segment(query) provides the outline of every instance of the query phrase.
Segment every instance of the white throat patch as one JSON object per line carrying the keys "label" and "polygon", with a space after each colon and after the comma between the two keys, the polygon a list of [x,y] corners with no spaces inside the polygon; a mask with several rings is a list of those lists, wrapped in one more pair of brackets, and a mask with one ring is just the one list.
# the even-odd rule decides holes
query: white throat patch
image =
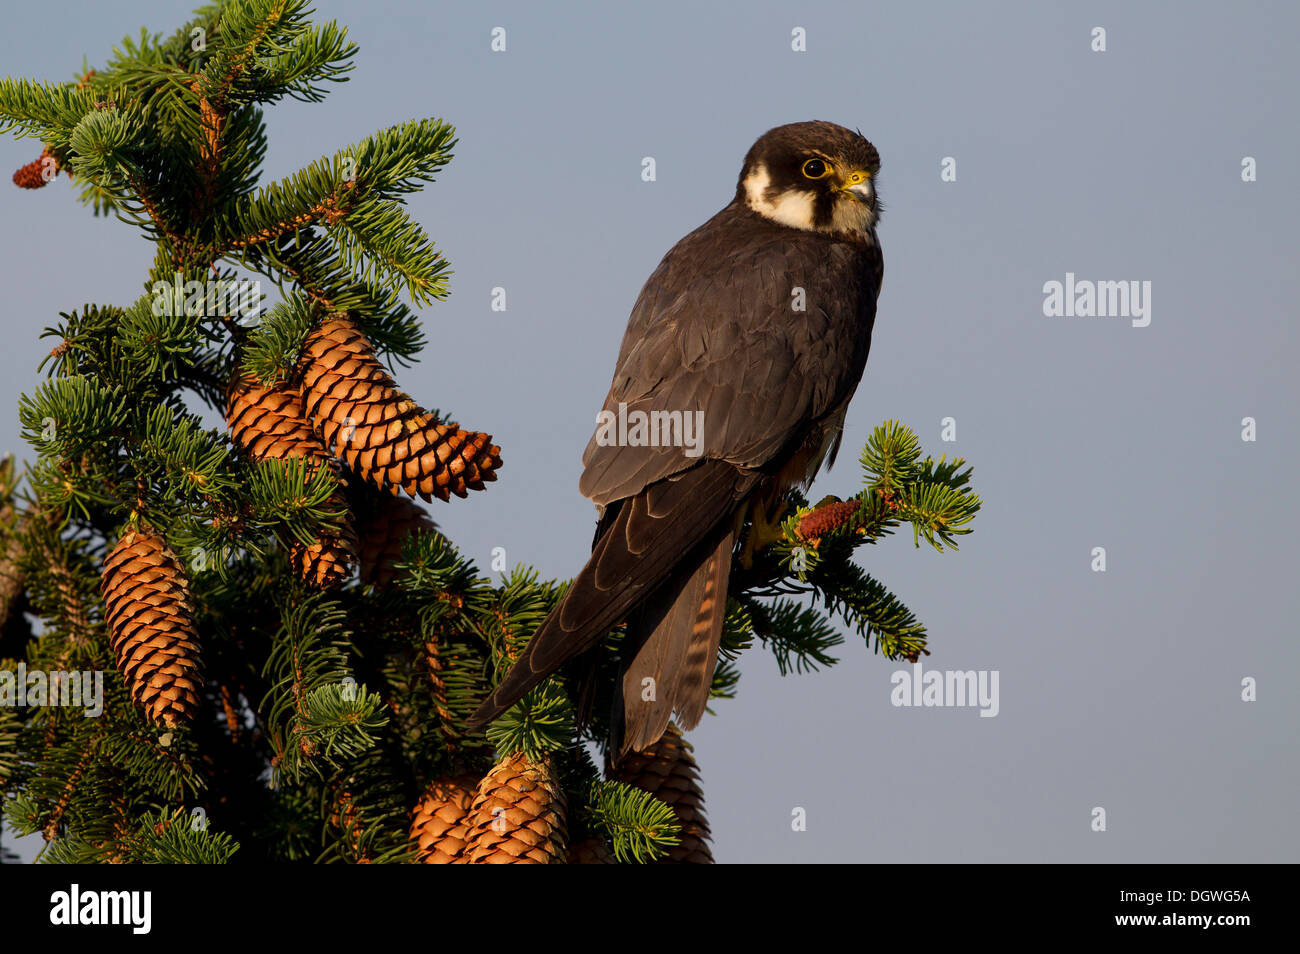
{"label": "white throat patch", "polygon": [[869,179],[864,183],[849,190],[863,196],[861,200],[835,202],[832,212],[832,227],[837,230],[864,232],[869,233],[873,230],[877,218],[868,202],[874,195],[874,189]]}
{"label": "white throat patch", "polygon": [[778,195],[773,202],[766,196],[771,183],[771,177],[765,165],[760,163],[743,182],[748,207],[766,217],[785,225],[806,230],[814,230],[814,197],[810,193],[788,192]]}
{"label": "white throat patch", "polygon": [[[773,199],[768,194],[771,184],[770,174],[766,166],[760,163],[743,181],[747,207],[762,215],[784,225],[805,230],[817,230],[814,217],[814,195],[808,192],[790,191],[779,194]],[[851,232],[861,234],[874,243],[876,239],[874,227],[878,218],[868,203],[847,196],[833,203],[831,222],[822,230],[829,232]],[[850,190],[869,200],[875,195],[872,182],[868,181]]]}

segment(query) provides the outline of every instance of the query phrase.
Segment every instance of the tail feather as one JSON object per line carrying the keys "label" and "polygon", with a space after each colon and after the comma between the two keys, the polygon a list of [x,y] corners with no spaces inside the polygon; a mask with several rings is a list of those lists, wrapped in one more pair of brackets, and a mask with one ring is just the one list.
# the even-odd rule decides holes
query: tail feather
{"label": "tail feather", "polygon": [[[567,661],[597,646],[620,621],[627,618],[661,589],[680,579],[684,587],[698,568],[682,558],[717,544],[718,535],[731,527],[736,509],[762,479],[760,473],[743,470],[723,461],[707,459],[692,468],[653,484],[636,496],[623,501],[596,543],[589,561],[570,586],[563,600],[542,623],[514,665],[470,720],[473,729],[495,719]],[[730,554],[728,549],[726,567],[722,568],[721,600],[725,614],[725,593]]]}
{"label": "tail feather", "polygon": [[722,538],[705,546],[696,558],[685,562],[673,583],[659,590],[629,622],[622,679],[615,699],[613,748],[619,760],[630,751],[643,749],[654,743],[664,732],[675,710],[684,729],[694,728],[702,717],[709,699],[726,608],[727,587],[735,532],[727,532]]}

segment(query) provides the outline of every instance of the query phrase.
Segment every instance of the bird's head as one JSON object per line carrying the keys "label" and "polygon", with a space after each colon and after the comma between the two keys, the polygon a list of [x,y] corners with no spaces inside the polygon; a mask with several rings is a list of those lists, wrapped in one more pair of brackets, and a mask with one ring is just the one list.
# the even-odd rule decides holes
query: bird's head
{"label": "bird's head", "polygon": [[736,200],[764,217],[791,227],[816,231],[861,233],[874,239],[874,228],[881,210],[874,184],[880,167],[879,154],[873,145],[858,133],[828,121],[810,121],[776,127],[759,138],[747,154],[738,184]]}

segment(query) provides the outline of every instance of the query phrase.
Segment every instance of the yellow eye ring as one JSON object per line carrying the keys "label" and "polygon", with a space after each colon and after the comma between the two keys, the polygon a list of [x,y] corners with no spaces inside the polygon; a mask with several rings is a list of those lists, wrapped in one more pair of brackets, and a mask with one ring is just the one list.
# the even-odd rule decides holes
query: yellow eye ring
{"label": "yellow eye ring", "polygon": [[802,172],[806,178],[815,180],[823,178],[831,174],[832,170],[831,164],[819,158],[814,158],[806,161],[802,167]]}

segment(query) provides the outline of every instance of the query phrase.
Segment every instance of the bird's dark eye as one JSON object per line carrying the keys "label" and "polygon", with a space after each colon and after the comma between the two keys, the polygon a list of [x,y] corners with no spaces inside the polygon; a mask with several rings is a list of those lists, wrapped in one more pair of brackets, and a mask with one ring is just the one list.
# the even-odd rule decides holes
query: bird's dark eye
{"label": "bird's dark eye", "polygon": [[829,164],[820,159],[810,159],[804,163],[802,170],[804,175],[810,179],[819,179],[828,175],[831,170]]}

